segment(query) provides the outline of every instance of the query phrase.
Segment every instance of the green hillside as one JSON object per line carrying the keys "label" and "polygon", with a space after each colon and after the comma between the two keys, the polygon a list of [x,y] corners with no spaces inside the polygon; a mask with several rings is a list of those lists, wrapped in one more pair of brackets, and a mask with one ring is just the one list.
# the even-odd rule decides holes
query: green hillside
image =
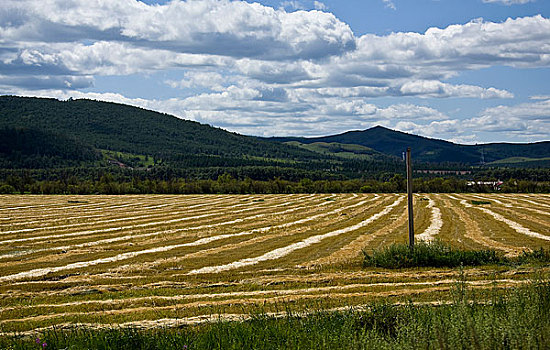
{"label": "green hillside", "polygon": [[[4,130],[3,147],[0,151],[0,169],[44,169],[48,174],[36,176],[42,178],[56,178],[52,169],[75,167],[81,168],[78,177],[91,178],[89,169],[123,169],[148,170],[149,175],[164,179],[173,177],[198,178],[216,178],[221,174],[227,173],[239,178],[268,179],[279,178],[295,180],[308,177],[314,179],[354,178],[380,172],[393,172],[400,168],[399,161],[363,147],[338,146],[342,152],[326,152],[321,148],[311,149],[270,141],[260,138],[241,135],[195,122],[184,120],[165,114],[126,105],[88,100],[75,100],[61,101],[53,99],[0,96],[0,130]],[[365,158],[348,157],[355,153],[369,156]]]}
{"label": "green hillside", "polygon": [[[522,158],[526,161],[532,160],[536,161],[540,160],[544,162],[544,158],[550,158],[550,142],[542,142],[523,144],[497,143],[471,146],[464,146],[473,149],[475,149],[481,156],[482,152],[485,162],[496,162],[493,164],[500,164],[495,161],[504,160],[508,158]],[[501,164],[508,163],[506,164],[517,163],[514,161],[511,162],[505,161],[499,163]]]}
{"label": "green hillside", "polygon": [[301,144],[334,143],[357,145],[368,147],[385,154],[400,157],[407,147],[411,147],[413,159],[417,162],[441,163],[445,162],[464,163],[476,166],[482,162],[482,155],[485,162],[493,162],[500,159],[522,156],[533,158],[541,158],[550,157],[550,142],[542,142],[527,144],[498,143],[481,145],[461,145],[442,140],[433,139],[392,130],[378,126],[373,128],[361,131],[352,131],[337,135],[313,138],[299,138],[295,137],[283,138],[274,138],[270,140],[288,142],[293,141]]}
{"label": "green hillside", "polygon": [[262,157],[289,159],[314,159],[319,158],[317,154],[295,147],[267,142],[256,138],[240,135],[195,122],[180,119],[173,116],[126,105],[88,100],[75,100],[61,101],[50,99],[3,96],[0,99],[0,127],[25,128],[68,135],[97,149],[113,150],[130,153],[155,156],[161,158],[170,158],[175,155],[209,155],[239,157],[246,155]]}
{"label": "green hillside", "polygon": [[324,142],[302,143],[297,141],[287,141],[286,144],[303,148],[318,153],[345,159],[352,159],[376,161],[386,161],[393,160],[392,157],[365,146],[354,144],[346,144],[334,142],[330,143]]}
{"label": "green hillside", "polygon": [[[249,178],[262,180],[280,178],[294,181],[305,178],[316,179],[346,179],[367,178],[388,179],[397,173],[403,173],[402,153],[408,146],[412,147],[415,165],[418,169],[447,168],[454,169],[479,164],[482,156],[489,166],[508,166],[545,167],[550,156],[550,141],[531,144],[493,144],[469,146],[402,133],[381,127],[318,138],[261,138],[241,135],[195,122],[184,120],[165,114],[126,105],[90,100],[75,100],[61,101],[54,99],[0,96],[0,169],[33,169],[36,178],[47,179],[74,174],[80,178],[99,178],[103,171],[123,170],[124,176],[137,176],[134,170],[146,170],[148,176],[165,180],[175,177],[194,179],[215,179],[224,173],[240,179]],[[67,168],[78,168],[78,170],[63,171]],[[4,172],[4,178],[12,173]],[[520,163],[517,157],[524,157]]]}
{"label": "green hillside", "polygon": [[501,166],[519,168],[550,168],[550,157],[542,158],[515,157],[508,157],[510,158],[501,159],[487,164],[490,166]]}
{"label": "green hillside", "polygon": [[20,128],[0,127],[0,168],[53,168],[63,166],[77,166],[83,164],[92,164],[102,158],[101,154],[92,147],[81,142],[75,139],[62,134],[34,129],[24,128]]}
{"label": "green hillside", "polygon": [[319,142],[353,144],[371,148],[379,152],[398,157],[402,157],[402,153],[410,146],[412,149],[412,156],[415,161],[428,162],[453,162],[474,163],[480,160],[480,155],[474,150],[468,150],[463,146],[457,145],[447,141],[433,139],[392,130],[379,126],[373,128],[362,131],[350,131],[342,134],[315,138],[276,138],[273,140],[282,141],[297,141],[305,144]]}

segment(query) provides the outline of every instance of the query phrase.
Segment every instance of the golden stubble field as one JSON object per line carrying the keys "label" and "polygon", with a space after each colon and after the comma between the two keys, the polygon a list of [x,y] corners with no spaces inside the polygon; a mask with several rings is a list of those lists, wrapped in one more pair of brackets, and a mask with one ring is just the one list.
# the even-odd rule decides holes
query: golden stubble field
{"label": "golden stubble field", "polygon": [[[358,308],[373,301],[384,300],[393,303],[418,302],[444,302],[459,277],[456,269],[419,269],[400,271],[361,268],[362,249],[370,250],[407,240],[406,197],[402,194],[294,194],[290,195],[230,195],[56,196],[0,196],[0,332],[5,334],[78,324],[93,327],[118,325],[148,327],[190,324],[219,318],[240,319],[255,312],[313,311],[324,309]],[[525,194],[415,194],[415,231],[419,240],[439,239],[456,247],[471,249],[496,249],[511,257],[529,249],[550,248],[550,196]],[[504,288],[524,284],[534,277],[549,274],[546,268],[487,267],[466,269],[460,273],[471,289]]]}

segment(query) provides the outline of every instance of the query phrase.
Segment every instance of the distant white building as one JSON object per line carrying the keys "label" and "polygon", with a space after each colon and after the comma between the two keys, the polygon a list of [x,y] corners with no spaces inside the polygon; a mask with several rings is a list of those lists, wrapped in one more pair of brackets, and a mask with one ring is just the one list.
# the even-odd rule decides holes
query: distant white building
{"label": "distant white building", "polygon": [[477,185],[484,186],[489,186],[493,187],[494,190],[500,190],[501,186],[502,186],[503,182],[499,180],[500,181],[468,181],[467,184],[469,186],[473,186]]}

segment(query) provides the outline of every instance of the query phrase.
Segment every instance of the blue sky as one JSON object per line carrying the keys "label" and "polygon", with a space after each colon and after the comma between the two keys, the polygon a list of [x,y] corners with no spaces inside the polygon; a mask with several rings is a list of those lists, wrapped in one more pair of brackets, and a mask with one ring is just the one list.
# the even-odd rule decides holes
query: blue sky
{"label": "blue sky", "polygon": [[248,135],[271,136],[321,136],[382,125],[407,132],[464,143],[491,142],[532,142],[550,139],[550,2],[546,0],[361,0],[230,1],[225,0],[160,1],[112,0],[7,0],[0,12],[0,94],[70,98],[89,98],[130,104],[164,112]]}

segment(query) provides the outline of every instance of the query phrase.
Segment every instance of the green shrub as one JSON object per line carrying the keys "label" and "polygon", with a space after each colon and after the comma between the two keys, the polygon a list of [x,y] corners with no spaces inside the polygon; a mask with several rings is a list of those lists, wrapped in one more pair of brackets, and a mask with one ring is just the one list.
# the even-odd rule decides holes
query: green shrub
{"label": "green shrub", "polygon": [[519,255],[517,259],[519,263],[531,263],[535,262],[544,263],[550,263],[550,248],[549,250],[545,250],[545,249],[541,247],[542,248],[531,251],[524,251]]}
{"label": "green shrub", "polygon": [[394,244],[380,250],[376,250],[371,254],[363,250],[364,257],[362,266],[366,267],[402,268],[415,267],[445,267],[472,266],[503,263],[508,261],[505,257],[493,250],[463,250],[455,249],[439,241],[428,242],[418,242],[412,250],[405,244]]}
{"label": "green shrub", "polygon": [[2,184],[4,185],[0,185],[0,194],[12,194],[16,192],[16,190],[13,186],[6,184]]}
{"label": "green shrub", "polygon": [[491,204],[491,202],[490,201],[476,200],[471,200],[471,203],[474,205],[480,205]]}

